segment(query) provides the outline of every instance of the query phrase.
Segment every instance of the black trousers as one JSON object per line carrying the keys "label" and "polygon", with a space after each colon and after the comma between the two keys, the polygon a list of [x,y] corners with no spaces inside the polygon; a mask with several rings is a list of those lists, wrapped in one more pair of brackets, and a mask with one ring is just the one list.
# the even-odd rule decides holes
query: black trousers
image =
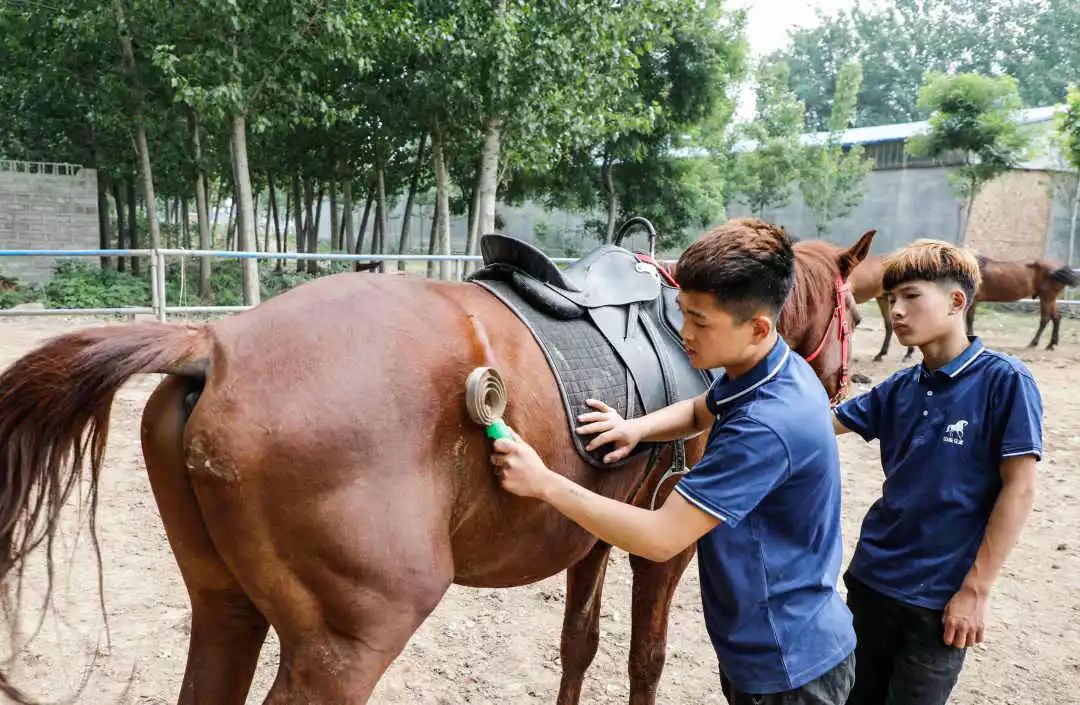
{"label": "black trousers", "polygon": [[749,694],[736,690],[728,680],[721,674],[722,690],[730,705],[843,705],[852,686],[855,674],[855,654],[849,654],[842,662],[818,678],[796,689],[770,694]]}
{"label": "black trousers", "polygon": [[853,615],[857,640],[855,682],[846,705],[944,705],[957,680],[965,658],[965,649],[944,645],[942,611],[909,605],[882,595],[849,574],[845,574],[844,579],[848,589],[848,605]]}

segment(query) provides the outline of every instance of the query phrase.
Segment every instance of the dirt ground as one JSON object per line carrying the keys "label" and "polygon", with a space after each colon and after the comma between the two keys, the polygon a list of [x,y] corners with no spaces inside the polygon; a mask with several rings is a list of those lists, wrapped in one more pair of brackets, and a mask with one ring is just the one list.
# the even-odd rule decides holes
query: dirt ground
{"label": "dirt ground", "polygon": [[[58,609],[46,615],[42,634],[16,655],[12,666],[16,682],[48,701],[70,696],[97,651],[88,684],[77,702],[163,705],[175,702],[185,663],[188,628],[188,602],[148,486],[138,444],[138,415],[157,378],[145,377],[130,383],[116,398],[99,515],[109,642],[100,617],[93,557],[87,532],[76,533],[74,515],[58,553],[66,558],[57,580]],[[977,324],[989,346],[1021,356],[1039,380],[1046,408],[1046,458],[1040,467],[1039,493],[1032,516],[995,589],[988,643],[973,649],[952,701],[959,705],[1005,704],[1050,705],[1080,702],[1080,480],[1074,460],[1080,453],[1080,324],[1066,319],[1061,348],[1051,353],[1023,349],[1036,323],[1032,316],[982,313]],[[558,646],[564,596],[564,578],[560,576],[511,591],[453,588],[385,676],[371,701],[381,705],[474,703],[554,703],[560,672]],[[672,609],[667,667],[661,685],[659,702],[677,704],[722,703],[714,657],[702,623],[696,567],[690,566]],[[601,646],[587,679],[583,703],[624,704],[628,693],[626,667],[629,639],[630,574],[625,555],[612,556],[604,598]],[[849,436],[842,439],[845,544],[849,556],[863,515],[880,490],[881,474],[876,447]],[[47,337],[94,322],[85,320],[0,319],[0,368]],[[870,361],[880,342],[881,321],[869,308],[856,338],[854,369],[877,382],[901,366],[899,346],[883,364]],[[277,647],[272,638],[266,646],[249,703],[260,703],[275,674]],[[28,577],[26,596],[41,598],[39,574]],[[24,617],[24,632],[34,626],[34,613]]]}

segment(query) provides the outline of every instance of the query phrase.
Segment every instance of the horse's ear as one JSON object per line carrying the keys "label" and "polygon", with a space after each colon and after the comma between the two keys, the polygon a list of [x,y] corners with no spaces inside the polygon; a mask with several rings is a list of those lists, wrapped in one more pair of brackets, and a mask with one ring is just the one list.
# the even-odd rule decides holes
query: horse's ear
{"label": "horse's ear", "polygon": [[849,248],[840,253],[837,260],[837,263],[841,276],[846,280],[857,265],[865,259],[869,253],[876,230],[869,230],[860,237],[858,241]]}

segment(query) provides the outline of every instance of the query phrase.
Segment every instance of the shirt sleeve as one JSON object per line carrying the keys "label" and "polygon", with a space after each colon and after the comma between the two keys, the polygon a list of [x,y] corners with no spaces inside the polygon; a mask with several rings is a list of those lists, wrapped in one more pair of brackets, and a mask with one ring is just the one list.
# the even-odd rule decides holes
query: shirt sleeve
{"label": "shirt sleeve", "polygon": [[790,458],[786,445],[774,430],[762,423],[749,418],[740,418],[727,423],[715,431],[700,462],[676,485],[675,490],[698,508],[732,526],[737,525],[774,489],[790,475]]}
{"label": "shirt sleeve", "polygon": [[1005,413],[1001,445],[1001,458],[1031,454],[1041,459],[1043,449],[1042,426],[1043,409],[1041,395],[1033,378],[1027,373],[1018,371],[1010,377],[1008,386],[1001,402],[1001,407]]}
{"label": "shirt sleeve", "polygon": [[837,418],[843,426],[861,436],[864,440],[869,441],[879,438],[881,423],[884,415],[885,403],[889,388],[893,385],[893,378],[890,377],[866,393],[844,402],[836,407],[834,411]]}

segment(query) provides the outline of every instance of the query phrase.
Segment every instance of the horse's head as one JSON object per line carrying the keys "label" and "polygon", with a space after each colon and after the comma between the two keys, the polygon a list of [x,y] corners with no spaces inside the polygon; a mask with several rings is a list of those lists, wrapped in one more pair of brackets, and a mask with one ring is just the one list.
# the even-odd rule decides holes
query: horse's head
{"label": "horse's head", "polygon": [[868,255],[875,231],[867,231],[853,246],[844,249],[822,241],[807,241],[796,244],[796,271],[795,284],[779,320],[779,330],[791,347],[809,362],[834,403],[843,398],[847,385],[852,333],[861,320],[848,281],[856,266]]}

